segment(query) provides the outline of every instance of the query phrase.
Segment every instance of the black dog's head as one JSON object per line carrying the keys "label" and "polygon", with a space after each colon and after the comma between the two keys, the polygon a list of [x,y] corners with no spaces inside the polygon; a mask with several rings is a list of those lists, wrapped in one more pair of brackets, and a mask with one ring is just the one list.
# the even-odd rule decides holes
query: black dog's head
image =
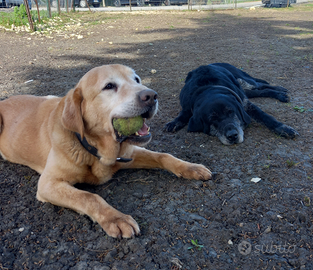
{"label": "black dog's head", "polygon": [[195,104],[193,114],[189,122],[188,131],[195,132],[203,132],[209,135],[217,136],[223,144],[228,145],[242,143],[244,139],[244,128],[250,123],[251,119],[244,109],[242,102],[238,101],[237,97],[229,93],[221,93],[218,91],[212,91],[210,98]]}

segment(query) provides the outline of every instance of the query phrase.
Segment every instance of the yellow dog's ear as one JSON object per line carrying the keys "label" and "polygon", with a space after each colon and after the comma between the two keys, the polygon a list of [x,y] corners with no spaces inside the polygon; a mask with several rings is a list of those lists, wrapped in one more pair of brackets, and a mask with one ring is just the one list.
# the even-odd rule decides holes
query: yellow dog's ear
{"label": "yellow dog's ear", "polygon": [[0,113],[0,132],[1,134],[3,127],[3,123],[2,116]]}
{"label": "yellow dog's ear", "polygon": [[65,98],[64,107],[62,115],[62,123],[65,128],[74,132],[76,132],[80,134],[81,138],[83,138],[84,134],[84,125],[82,115],[81,104],[83,100],[83,98],[81,88],[78,87],[69,91]]}

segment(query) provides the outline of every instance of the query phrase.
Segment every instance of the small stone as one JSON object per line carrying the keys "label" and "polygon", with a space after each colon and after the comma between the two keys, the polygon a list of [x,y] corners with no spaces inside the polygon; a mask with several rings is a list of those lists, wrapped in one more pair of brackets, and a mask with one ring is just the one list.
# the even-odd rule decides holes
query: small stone
{"label": "small stone", "polygon": [[271,232],[271,226],[269,226],[265,229],[264,233],[268,233]]}
{"label": "small stone", "polygon": [[262,180],[260,179],[262,178],[257,177],[254,178],[253,179],[252,177],[251,182],[257,183]]}

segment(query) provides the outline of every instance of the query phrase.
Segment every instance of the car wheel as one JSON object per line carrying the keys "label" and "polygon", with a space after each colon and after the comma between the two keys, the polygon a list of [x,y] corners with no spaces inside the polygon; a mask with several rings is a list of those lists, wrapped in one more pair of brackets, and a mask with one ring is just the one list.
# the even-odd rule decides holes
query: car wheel
{"label": "car wheel", "polygon": [[114,4],[116,7],[120,7],[121,5],[121,4],[120,0],[115,0],[114,3]]}
{"label": "car wheel", "polygon": [[137,1],[137,6],[144,6],[144,0],[137,0],[136,3]]}
{"label": "car wheel", "polygon": [[166,6],[170,6],[171,5],[170,0],[165,0],[165,4]]}
{"label": "car wheel", "polygon": [[79,2],[79,6],[82,8],[86,8],[87,6],[87,5],[85,0],[80,0]]}

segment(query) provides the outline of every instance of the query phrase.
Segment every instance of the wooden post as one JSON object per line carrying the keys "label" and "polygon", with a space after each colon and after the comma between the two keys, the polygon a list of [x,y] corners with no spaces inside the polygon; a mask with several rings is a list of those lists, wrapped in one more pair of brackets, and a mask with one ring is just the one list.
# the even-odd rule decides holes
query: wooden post
{"label": "wooden post", "polygon": [[24,4],[25,6],[28,19],[31,31],[34,31],[34,27],[30,11],[29,9],[28,0],[24,0]]}
{"label": "wooden post", "polygon": [[34,0],[37,8],[38,20],[39,23],[41,23],[40,14],[39,10],[38,1],[36,0]]}
{"label": "wooden post", "polygon": [[60,0],[56,0],[57,2],[57,7],[58,13],[60,16]]}
{"label": "wooden post", "polygon": [[72,4],[71,7],[72,5],[72,9],[75,13],[75,0],[71,0],[73,1],[71,2]]}
{"label": "wooden post", "polygon": [[91,12],[91,9],[90,8],[87,0],[85,0],[87,6],[90,12]]}
{"label": "wooden post", "polygon": [[191,1],[193,0],[188,0],[188,10],[192,10],[192,2]]}
{"label": "wooden post", "polygon": [[47,9],[48,17],[51,18],[51,11],[50,0],[48,0],[46,1],[47,5]]}

